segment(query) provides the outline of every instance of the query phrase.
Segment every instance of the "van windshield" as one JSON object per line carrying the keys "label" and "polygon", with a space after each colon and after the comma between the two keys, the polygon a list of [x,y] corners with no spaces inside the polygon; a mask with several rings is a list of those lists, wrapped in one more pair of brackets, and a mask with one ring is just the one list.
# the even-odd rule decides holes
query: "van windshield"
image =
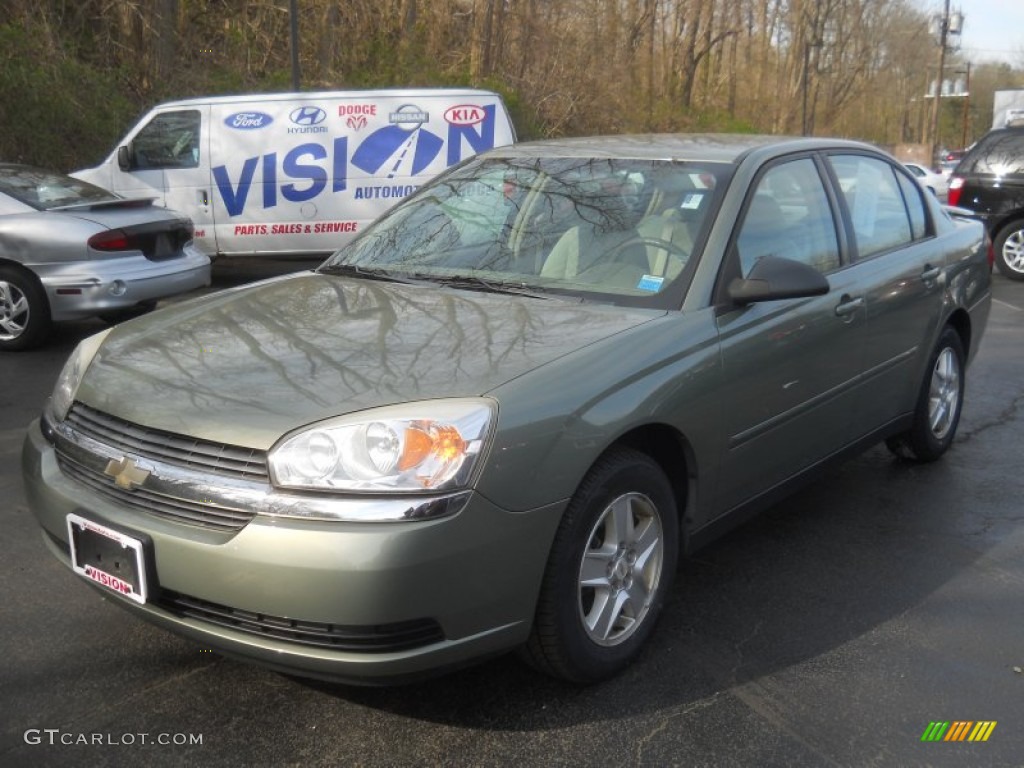
{"label": "van windshield", "polygon": [[484,289],[524,289],[628,305],[666,308],[680,300],[704,238],[731,166],[726,164],[621,159],[552,157],[475,160],[443,176],[388,213],[320,267],[325,273],[356,267],[368,273],[447,283],[453,286]]}

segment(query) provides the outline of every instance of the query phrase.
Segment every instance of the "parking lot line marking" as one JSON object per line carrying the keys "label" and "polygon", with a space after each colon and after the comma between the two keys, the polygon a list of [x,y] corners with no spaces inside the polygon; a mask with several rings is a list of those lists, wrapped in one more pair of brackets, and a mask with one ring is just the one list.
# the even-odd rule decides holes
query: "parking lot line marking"
{"label": "parking lot line marking", "polygon": [[1019,307],[1004,301],[996,299],[993,299],[993,303],[996,303],[1014,310],[1017,311],[1024,311],[1024,308]]}

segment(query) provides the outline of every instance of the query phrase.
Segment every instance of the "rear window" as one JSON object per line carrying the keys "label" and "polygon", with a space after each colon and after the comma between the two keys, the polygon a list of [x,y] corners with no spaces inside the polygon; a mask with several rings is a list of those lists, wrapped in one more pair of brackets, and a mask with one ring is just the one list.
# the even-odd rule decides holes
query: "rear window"
{"label": "rear window", "polygon": [[1024,130],[997,130],[985,135],[961,162],[956,171],[959,174],[990,174],[999,176],[1014,175],[1024,175]]}
{"label": "rear window", "polygon": [[37,210],[44,210],[70,205],[96,203],[119,199],[117,196],[99,187],[61,174],[34,167],[12,165],[0,167],[0,192],[5,194]]}

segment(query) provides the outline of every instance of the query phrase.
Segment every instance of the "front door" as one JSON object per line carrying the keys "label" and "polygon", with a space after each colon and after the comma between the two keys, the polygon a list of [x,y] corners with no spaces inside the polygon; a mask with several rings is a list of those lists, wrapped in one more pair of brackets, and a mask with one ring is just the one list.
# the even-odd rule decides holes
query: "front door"
{"label": "front door", "polygon": [[829,279],[830,291],[823,296],[756,303],[726,310],[718,319],[723,367],[723,412],[727,433],[715,508],[723,513],[780,483],[846,444],[856,432],[857,380],[863,364],[866,324],[857,275],[841,263],[835,212],[827,197],[817,163],[809,156],[770,166],[761,176],[747,202],[730,257],[738,263],[738,272],[746,277],[760,256],[770,255],[797,260],[818,268]]}

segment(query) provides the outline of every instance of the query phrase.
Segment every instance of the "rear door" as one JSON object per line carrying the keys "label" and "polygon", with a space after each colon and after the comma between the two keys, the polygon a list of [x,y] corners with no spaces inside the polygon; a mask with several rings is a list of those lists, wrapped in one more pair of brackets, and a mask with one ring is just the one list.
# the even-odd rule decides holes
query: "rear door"
{"label": "rear door", "polygon": [[851,251],[860,280],[867,313],[865,378],[858,422],[865,433],[913,409],[923,369],[941,317],[947,255],[941,251],[928,218],[921,188],[893,164],[880,157],[856,153],[835,153],[827,159],[838,183],[839,195],[849,214]]}

